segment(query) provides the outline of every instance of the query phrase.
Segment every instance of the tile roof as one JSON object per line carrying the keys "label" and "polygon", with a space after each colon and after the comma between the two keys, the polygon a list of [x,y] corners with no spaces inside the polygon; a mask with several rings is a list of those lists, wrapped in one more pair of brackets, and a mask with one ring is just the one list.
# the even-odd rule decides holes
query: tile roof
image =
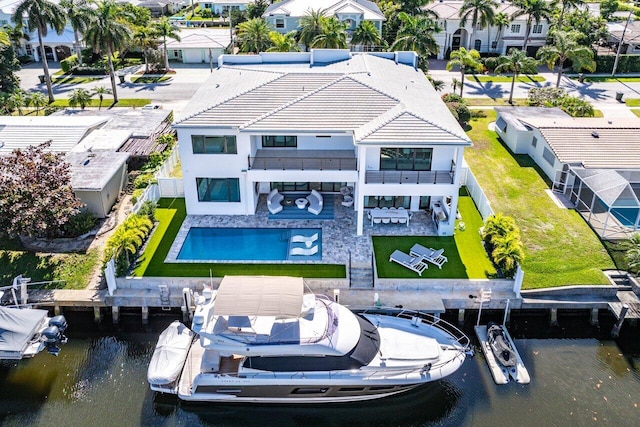
{"label": "tile roof", "polygon": [[580,163],[589,168],[636,169],[640,167],[640,119],[572,118],[564,119],[534,118],[520,120],[539,130],[560,162],[567,163]]}
{"label": "tile roof", "polygon": [[349,13],[349,11],[343,12],[340,10],[346,6],[361,11],[364,15],[364,19],[369,20],[385,20],[384,16],[375,2],[364,0],[284,0],[284,1],[273,3],[265,10],[263,17],[278,15],[283,15],[295,17],[302,17],[310,10],[325,10],[327,16],[333,15],[337,13]]}

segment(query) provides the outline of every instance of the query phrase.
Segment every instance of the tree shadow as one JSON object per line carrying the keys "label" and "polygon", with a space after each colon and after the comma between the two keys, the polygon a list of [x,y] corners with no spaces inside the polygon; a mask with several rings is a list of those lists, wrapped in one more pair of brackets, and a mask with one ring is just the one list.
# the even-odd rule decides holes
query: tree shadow
{"label": "tree shadow", "polygon": [[473,84],[469,84],[467,79],[464,85],[468,88],[467,93],[469,95],[480,95],[489,97],[493,99],[503,98],[509,94],[509,90],[504,89],[501,85],[491,82],[484,84],[480,82]]}
{"label": "tree shadow", "polygon": [[606,89],[600,88],[596,88],[593,83],[577,83],[573,80],[569,80],[564,82],[562,86],[568,94],[573,95],[572,92],[577,92],[580,98],[587,98],[593,100],[602,100],[611,97],[606,95]]}

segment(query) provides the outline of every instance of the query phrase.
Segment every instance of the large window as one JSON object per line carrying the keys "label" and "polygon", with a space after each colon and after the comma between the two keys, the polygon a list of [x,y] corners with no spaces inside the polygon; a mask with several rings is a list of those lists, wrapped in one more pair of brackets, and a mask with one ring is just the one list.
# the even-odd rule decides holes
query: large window
{"label": "large window", "polygon": [[202,136],[192,135],[192,146],[194,154],[237,154],[236,136]]}
{"label": "large window", "polygon": [[240,202],[239,178],[196,178],[196,182],[198,194],[198,200],[201,202]]}
{"label": "large window", "polygon": [[403,170],[426,171],[431,170],[432,152],[432,148],[382,148],[381,151],[380,166],[380,170]]}
{"label": "large window", "polygon": [[535,24],[534,26],[533,24],[532,33],[535,34],[540,34],[542,33],[543,25],[541,24]]}
{"label": "large window", "polygon": [[543,158],[552,166],[554,165],[555,161],[555,157],[552,151],[545,147],[543,151]]}
{"label": "large window", "polygon": [[347,182],[271,182],[271,189],[277,189],[282,192],[309,192],[313,189],[320,192],[327,193],[336,193],[340,191],[340,188],[346,186]]}
{"label": "large window", "polygon": [[510,29],[511,31],[511,33],[519,33],[521,28],[521,24],[512,24]]}
{"label": "large window", "polygon": [[262,146],[267,148],[276,147],[297,147],[297,136],[262,136]]}
{"label": "large window", "polygon": [[411,200],[410,196],[365,196],[364,198],[365,208],[384,207],[395,207],[397,208],[402,207],[409,210]]}

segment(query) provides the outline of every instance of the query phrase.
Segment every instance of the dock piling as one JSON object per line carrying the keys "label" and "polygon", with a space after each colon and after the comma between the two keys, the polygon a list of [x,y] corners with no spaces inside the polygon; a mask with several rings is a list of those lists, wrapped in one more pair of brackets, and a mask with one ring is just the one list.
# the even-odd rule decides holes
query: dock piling
{"label": "dock piling", "polygon": [[591,310],[590,321],[591,326],[597,326],[599,325],[599,321],[598,319],[599,309],[597,308],[595,308]]}
{"label": "dock piling", "polygon": [[611,334],[613,338],[617,338],[619,336],[620,330],[624,322],[626,314],[629,309],[629,305],[627,304],[623,304],[619,314],[618,316],[618,320],[614,326],[611,332]]}
{"label": "dock piling", "polygon": [[119,322],[119,307],[117,306],[113,306],[111,307],[112,311],[112,320],[114,325],[117,325]]}
{"label": "dock piling", "polygon": [[62,314],[60,306],[56,304],[55,306],[54,304],[54,315],[57,316]]}
{"label": "dock piling", "polygon": [[551,308],[550,311],[550,325],[553,326],[558,326],[558,309],[556,308]]}
{"label": "dock piling", "polygon": [[465,313],[465,309],[459,309],[458,312],[458,323],[460,326],[464,324]]}
{"label": "dock piling", "polygon": [[141,307],[142,317],[142,324],[145,326],[147,326],[149,322],[149,307],[147,306],[143,306]]}
{"label": "dock piling", "polygon": [[96,306],[93,307],[94,313],[94,322],[97,323],[101,323],[102,319],[102,316],[100,307]]}

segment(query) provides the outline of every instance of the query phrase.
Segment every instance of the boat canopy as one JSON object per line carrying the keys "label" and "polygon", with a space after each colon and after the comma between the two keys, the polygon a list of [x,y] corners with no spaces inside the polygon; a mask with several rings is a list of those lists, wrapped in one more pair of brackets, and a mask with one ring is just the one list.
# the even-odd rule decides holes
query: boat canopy
{"label": "boat canopy", "polygon": [[25,345],[29,342],[48,313],[46,310],[36,309],[24,309],[0,307],[0,351],[10,351],[20,352],[24,349]]}
{"label": "boat canopy", "polygon": [[301,316],[301,312],[303,300],[304,283],[302,278],[276,276],[225,276],[221,282],[216,294],[214,311],[216,315],[243,316],[273,316],[279,318],[297,318]]}

